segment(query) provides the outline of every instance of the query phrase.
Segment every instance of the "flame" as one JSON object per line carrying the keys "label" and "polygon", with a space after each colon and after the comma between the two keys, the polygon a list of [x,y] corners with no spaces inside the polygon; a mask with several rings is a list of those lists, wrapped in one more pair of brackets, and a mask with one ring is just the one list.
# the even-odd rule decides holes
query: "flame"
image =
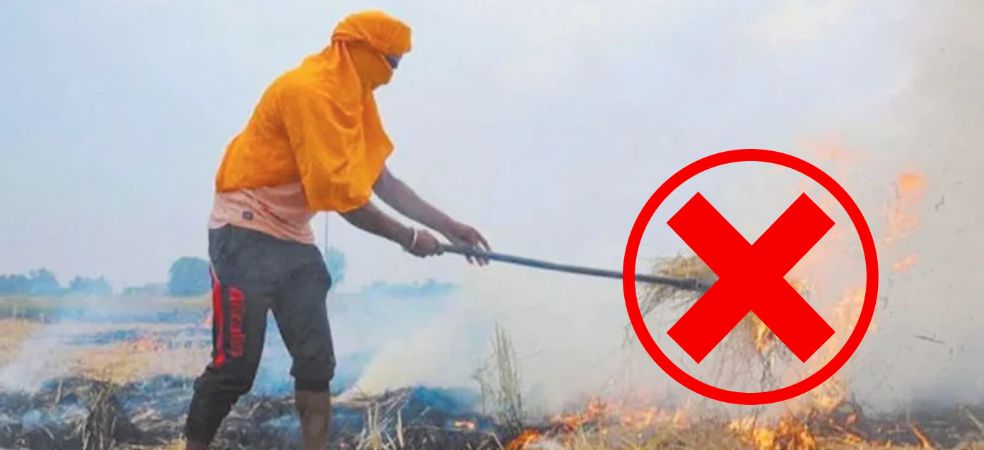
{"label": "flame", "polygon": [[[768,326],[763,323],[755,314],[747,316],[748,324],[752,329],[752,344],[757,353],[765,355],[777,346],[779,340]],[[809,292],[810,288],[809,281],[803,278],[795,278],[788,281],[791,286],[799,293],[804,296]]]}
{"label": "flame", "polygon": [[913,211],[922,197],[926,184],[921,174],[909,172],[899,175],[895,183],[896,191],[896,200],[888,212],[888,228],[883,241],[887,244],[893,243],[912,233],[919,226],[919,217]]}
{"label": "flame", "polygon": [[673,413],[670,420],[671,426],[675,429],[679,430],[684,429],[692,425],[690,414],[688,414],[686,410],[682,408],[677,408]]}
{"label": "flame", "polygon": [[[836,431],[843,441],[855,445],[868,441],[850,429],[859,419],[855,412],[842,417],[834,412],[849,402],[850,388],[843,379],[835,377],[820,385],[804,397],[805,402],[796,405],[785,415],[776,421],[758,424],[756,417],[745,417],[731,422],[728,426],[731,431],[758,450],[810,450],[818,448],[817,439],[808,424],[818,419],[827,427]],[[921,174],[910,172],[899,175],[895,183],[897,197],[888,208],[888,227],[883,239],[884,244],[892,244],[912,233],[919,226],[919,218],[915,210],[924,193],[926,183]],[[856,325],[858,316],[863,305],[865,291],[862,286],[847,290],[836,302],[832,310],[832,325],[841,339],[845,339]],[[755,321],[754,332],[751,336],[755,348],[761,353],[775,346],[774,337],[760,321]],[[896,260],[892,265],[893,271],[902,272],[910,270],[918,260],[918,256],[913,253]],[[910,428],[923,448],[933,448],[932,442],[918,426],[911,424]],[[801,293],[808,288],[802,280],[799,284],[792,283]],[[869,329],[877,329],[874,321]],[[833,345],[832,349],[839,349],[840,345]]]}
{"label": "flame", "polygon": [[570,413],[556,415],[550,420],[553,424],[562,426],[570,430],[577,429],[588,423],[595,423],[603,421],[609,414],[610,411],[607,403],[599,398],[590,398],[583,410]]}
{"label": "flame", "polygon": [[636,429],[644,429],[652,425],[659,416],[659,411],[655,408],[646,408],[640,410],[628,411],[620,415],[619,422],[624,426]]}
{"label": "flame", "polygon": [[539,431],[532,429],[528,429],[523,431],[520,435],[511,441],[505,448],[505,450],[521,450],[526,448],[526,446],[536,442],[540,439],[541,435]]}
{"label": "flame", "polygon": [[627,406],[624,401],[607,401],[600,398],[590,398],[582,410],[556,415],[550,419],[551,424],[568,432],[579,429],[587,425],[591,425],[599,429],[599,432],[604,433],[606,425],[614,425],[639,430],[645,429],[657,424],[668,424],[678,429],[689,425],[689,419],[683,409],[678,409],[674,411],[664,410],[650,406]]}
{"label": "flame", "polygon": [[757,316],[752,316],[752,321],[754,328],[754,337],[753,344],[757,352],[761,354],[765,354],[775,346],[776,342],[776,337],[768,326],[763,323]]}
{"label": "flame", "polygon": [[899,175],[896,183],[899,196],[904,200],[910,201],[917,200],[921,197],[926,185],[924,178],[921,174],[909,172],[911,173],[903,173]]}
{"label": "flame", "polygon": [[761,426],[757,424],[757,418],[753,416],[747,416],[728,423],[728,428],[758,450],[813,450],[818,449],[817,441],[812,432],[804,423],[789,416],[780,419],[775,426]]}
{"label": "flame", "polygon": [[849,333],[856,324],[859,315],[864,302],[865,289],[862,287],[857,287],[848,290],[844,295],[842,295],[833,308],[834,317],[833,326],[838,333]]}
{"label": "flame", "polygon": [[477,427],[475,422],[467,420],[455,420],[452,422],[452,426],[457,429],[465,430],[470,431],[474,431]]}
{"label": "flame", "polygon": [[[860,422],[865,419],[852,401],[849,380],[833,377],[797,400],[786,404],[789,409],[781,416],[769,416],[768,421],[753,415],[726,423],[726,430],[745,443],[747,447],[759,450],[814,450],[819,448],[818,437],[834,438],[853,447],[864,444],[883,445]],[[617,435],[620,426],[641,436],[645,429],[671,426],[676,429],[690,428],[692,421],[683,408],[661,410],[657,408],[625,408],[623,404],[593,398],[579,411],[557,415],[550,420],[554,428],[549,428],[543,438],[557,439],[557,434],[564,436],[582,435],[586,425],[591,433],[600,436]],[[899,174],[894,181],[895,195],[885,206],[887,225],[880,241],[885,245],[897,242],[913,233],[919,226],[918,208],[928,185],[922,174],[913,171]],[[826,349],[832,354],[841,349],[844,341],[855,328],[864,303],[865,287],[861,284],[842,291],[821,289],[813,289],[812,282],[820,280],[788,278],[789,283],[801,294],[834,294],[824,305],[829,307],[833,299],[833,307],[822,314],[836,331],[835,338],[843,342],[831,342]],[[743,322],[743,339],[760,354],[769,355],[781,342],[758,317],[751,313]],[[858,158],[838,147],[825,147],[828,159],[852,167]],[[903,255],[890,265],[897,273],[912,270],[918,260],[918,254]],[[519,450],[542,436],[539,432],[529,430],[510,444],[508,449]],[[911,423],[909,427],[923,448],[933,448],[932,440],[916,425]],[[813,264],[839,264],[837,259],[813,260]],[[675,266],[679,271],[671,275],[683,276],[687,266],[681,262]],[[868,331],[876,331],[877,325],[873,320]],[[838,240],[848,241],[844,235]]]}
{"label": "flame", "polygon": [[810,392],[811,408],[824,414],[830,413],[843,403],[849,394],[849,390],[846,384],[837,378],[831,378]]}

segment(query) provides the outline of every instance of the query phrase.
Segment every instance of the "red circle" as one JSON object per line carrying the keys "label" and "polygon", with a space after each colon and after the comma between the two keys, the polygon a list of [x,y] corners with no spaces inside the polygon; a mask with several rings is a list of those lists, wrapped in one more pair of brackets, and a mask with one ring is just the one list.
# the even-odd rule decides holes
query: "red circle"
{"label": "red circle", "polygon": [[[632,228],[626,247],[623,263],[623,291],[629,318],[636,335],[654,362],[672,378],[689,389],[708,398],[733,404],[758,405],[779,402],[801,395],[816,387],[834,375],[850,358],[857,349],[870,326],[876,305],[878,285],[878,265],[875,244],[868,225],[860,209],[847,192],[834,179],[817,167],[799,158],[777,151],[758,149],[741,149],[721,152],[697,160],[675,173],[658,188],[643,207]],[[794,384],[773,390],[758,392],[746,392],[727,390],[705,383],[689,374],[678,366],[663,353],[649,332],[639,307],[635,286],[635,270],[639,246],[645,230],[657,209],[671,193],[692,177],[712,168],[736,162],[762,162],[776,164],[796,171],[814,180],[832,194],[846,211],[859,235],[866,265],[866,283],[864,300],[857,324],[840,351],[826,364],[813,374]]]}

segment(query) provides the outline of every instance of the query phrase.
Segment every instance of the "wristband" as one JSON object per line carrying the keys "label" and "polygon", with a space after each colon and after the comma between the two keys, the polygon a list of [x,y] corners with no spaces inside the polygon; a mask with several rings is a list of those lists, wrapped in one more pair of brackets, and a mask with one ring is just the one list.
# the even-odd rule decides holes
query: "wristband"
{"label": "wristband", "polygon": [[414,248],[418,238],[418,231],[416,228],[410,227],[412,233],[410,241],[405,250],[409,252],[410,251]]}

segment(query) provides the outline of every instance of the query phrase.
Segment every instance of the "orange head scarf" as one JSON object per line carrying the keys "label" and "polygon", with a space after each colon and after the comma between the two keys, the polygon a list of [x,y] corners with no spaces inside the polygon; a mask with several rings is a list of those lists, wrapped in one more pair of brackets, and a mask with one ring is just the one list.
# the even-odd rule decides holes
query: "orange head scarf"
{"label": "orange head scarf", "polygon": [[388,82],[394,72],[386,57],[398,58],[411,49],[410,29],[406,24],[382,12],[369,11],[349,15],[338,24],[333,34],[331,45],[318,54],[308,57],[301,65],[278,78],[263,96],[245,130],[230,143],[217,178],[217,190],[224,191],[301,182],[309,209],[345,212],[365,204],[393,146],[382,126],[373,94],[375,88]]}
{"label": "orange head scarf", "polygon": [[401,56],[411,50],[411,31],[408,26],[396,19],[380,11],[365,11],[348,16],[337,25],[332,37],[332,45],[326,50],[329,54],[337,52],[339,58],[347,57],[351,59],[365,88],[373,89],[388,82],[392,76],[393,69],[386,59],[386,55]]}

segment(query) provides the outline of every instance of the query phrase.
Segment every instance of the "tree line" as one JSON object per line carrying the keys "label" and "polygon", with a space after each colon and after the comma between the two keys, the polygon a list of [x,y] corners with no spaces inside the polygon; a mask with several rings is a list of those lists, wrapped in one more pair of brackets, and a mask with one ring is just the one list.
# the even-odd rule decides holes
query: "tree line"
{"label": "tree line", "polygon": [[[52,271],[46,268],[33,269],[24,274],[12,274],[0,275],[0,296],[28,296],[49,297],[72,296],[107,297],[115,294],[112,285],[105,277],[91,277],[77,276],[70,280],[67,285],[62,285]],[[208,261],[197,257],[185,256],[177,259],[170,265],[166,282],[123,287],[119,294],[126,296],[171,296],[180,297],[204,295],[211,289],[211,278]],[[337,248],[329,248],[325,256],[326,265],[332,274],[333,286],[340,284],[344,278],[346,264],[345,255]]]}
{"label": "tree line", "polygon": [[[65,285],[61,284],[54,273],[46,268],[39,268],[23,274],[0,275],[0,296],[26,296],[49,297],[74,296],[95,297],[108,297],[114,295],[113,287],[105,277],[92,277],[76,276]],[[166,282],[124,287],[119,293],[124,296],[167,296],[182,297],[205,295],[211,289],[211,275],[208,261],[197,257],[185,256],[177,259],[170,265]],[[368,296],[391,297],[421,297],[442,296],[452,293],[457,286],[450,283],[442,283],[428,278],[425,282],[397,283],[378,281],[363,287],[360,293]],[[331,275],[333,291],[345,279],[347,263],[344,253],[333,247],[328,249],[324,256],[326,265]]]}
{"label": "tree line", "polygon": [[61,285],[53,272],[45,268],[30,270],[27,274],[20,274],[0,275],[0,295],[54,296],[71,295],[94,296],[107,296],[112,294],[112,288],[109,282],[103,277],[94,278],[79,276],[74,277],[65,287]]}
{"label": "tree line", "polygon": [[[65,285],[61,284],[54,273],[46,268],[38,268],[23,274],[12,274],[0,275],[0,296],[26,296],[49,297],[75,296],[92,297],[109,297],[115,293],[111,284],[104,276],[94,277],[76,276]],[[209,263],[203,259],[194,257],[181,257],[170,266],[167,283],[152,283],[140,286],[127,286],[122,289],[121,294],[126,296],[133,295],[150,295],[195,296],[205,294],[210,288]]]}

